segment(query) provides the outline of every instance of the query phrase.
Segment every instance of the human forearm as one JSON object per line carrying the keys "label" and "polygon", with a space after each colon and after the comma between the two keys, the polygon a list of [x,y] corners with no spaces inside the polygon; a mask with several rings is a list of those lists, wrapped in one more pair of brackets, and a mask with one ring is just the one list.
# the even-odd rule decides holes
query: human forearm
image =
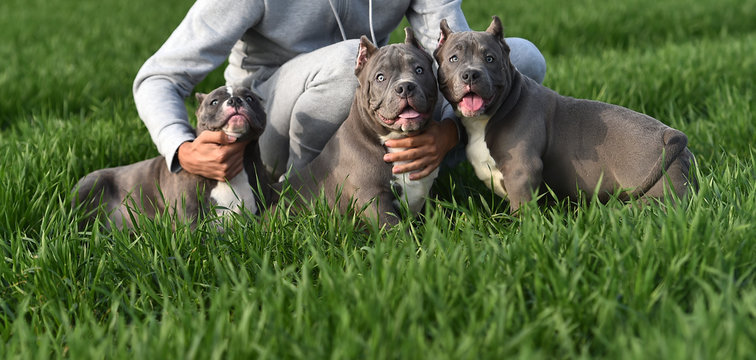
{"label": "human forearm", "polygon": [[183,99],[176,91],[170,82],[153,79],[151,81],[142,83],[134,92],[134,98],[137,110],[160,154],[165,157],[168,167],[174,172],[180,169],[178,163],[174,158],[178,148],[182,143],[195,139],[194,131],[189,123]]}
{"label": "human forearm", "polygon": [[[220,0],[211,2],[199,1],[194,4],[184,19],[157,52],[146,61],[139,71],[134,81],[133,92],[137,109],[160,153],[165,156],[171,171],[180,170],[175,155],[180,145],[195,138],[194,133],[189,123],[184,101],[191,93],[196,85],[226,60],[233,46],[247,29],[258,21],[262,13],[263,1],[248,0],[241,3],[237,0]],[[227,16],[233,12],[234,16]]]}

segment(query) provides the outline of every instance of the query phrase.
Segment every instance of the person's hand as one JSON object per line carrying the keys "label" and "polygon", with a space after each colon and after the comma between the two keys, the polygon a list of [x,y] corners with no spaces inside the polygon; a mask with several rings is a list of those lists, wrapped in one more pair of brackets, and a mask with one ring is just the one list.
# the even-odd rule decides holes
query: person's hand
{"label": "person's hand", "polygon": [[395,165],[392,169],[393,174],[398,174],[408,172],[412,172],[409,176],[412,181],[426,177],[440,165],[444,157],[458,142],[457,125],[450,119],[446,119],[440,122],[432,121],[423,133],[401,139],[391,140],[387,140],[385,144],[387,147],[398,148],[406,148],[406,150],[384,155],[384,161],[388,162],[407,161],[407,163],[399,165]]}
{"label": "person's hand", "polygon": [[220,181],[231,179],[242,171],[243,167],[243,158],[244,148],[248,142],[237,142],[235,138],[227,135],[221,131],[204,131],[193,141],[188,141],[181,144],[178,150],[178,160],[183,170],[193,174]]}

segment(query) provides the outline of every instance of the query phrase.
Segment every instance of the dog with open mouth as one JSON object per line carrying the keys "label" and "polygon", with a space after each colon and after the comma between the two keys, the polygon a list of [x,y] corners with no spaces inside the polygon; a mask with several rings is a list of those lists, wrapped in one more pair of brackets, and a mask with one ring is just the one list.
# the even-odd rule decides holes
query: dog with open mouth
{"label": "dog with open mouth", "polygon": [[434,56],[439,66],[437,74],[440,90],[454,108],[468,135],[467,156],[478,178],[500,196],[509,199],[511,212],[515,212],[525,202],[531,200],[533,192],[548,187],[560,198],[577,199],[582,191],[590,198],[596,195],[600,201],[606,201],[617,192],[621,199],[640,198],[644,202],[653,199],[663,199],[667,193],[683,198],[690,188],[696,188],[696,182],[690,172],[694,157],[688,148],[686,135],[649,116],[616,105],[562,96],[519,73],[509,60],[509,49],[503,37],[501,21],[495,16],[486,31],[452,32],[445,21],[441,21],[441,36]]}
{"label": "dog with open mouth", "polygon": [[[396,175],[392,174],[392,165],[383,161],[383,156],[386,152],[385,142],[390,139],[398,139],[422,132],[431,119],[438,96],[437,85],[433,71],[433,60],[417,41],[411,29],[405,28],[405,42],[378,48],[363,35],[360,42],[355,70],[359,83],[349,115],[318,156],[303,169],[291,171],[285,180],[296,193],[300,204],[310,202],[323,191],[329,205],[338,207],[342,212],[346,212],[352,203],[357,210],[369,205],[363,214],[366,219],[377,220],[379,225],[395,225],[399,220],[401,206],[406,206],[414,214],[421,210],[438,170],[421,179],[411,181],[407,173]],[[390,152],[404,149],[390,148]]]}
{"label": "dog with open mouth", "polygon": [[128,165],[97,170],[83,177],[73,189],[77,194],[72,202],[74,206],[81,205],[89,211],[89,216],[80,224],[81,228],[95,218],[100,203],[111,221],[105,223],[105,227],[133,228],[136,212],[140,212],[150,218],[165,212],[177,215],[179,219],[193,223],[211,207],[221,216],[233,212],[240,212],[242,207],[257,214],[263,207],[270,194],[269,180],[261,161],[258,139],[265,127],[266,116],[259,98],[247,88],[222,86],[207,94],[197,93],[196,97],[200,104],[196,112],[197,120],[197,135],[203,131],[222,131],[239,141],[248,142],[244,150],[244,167],[242,172],[227,181],[218,181],[181,171],[173,174],[167,167],[165,158],[161,156]]}

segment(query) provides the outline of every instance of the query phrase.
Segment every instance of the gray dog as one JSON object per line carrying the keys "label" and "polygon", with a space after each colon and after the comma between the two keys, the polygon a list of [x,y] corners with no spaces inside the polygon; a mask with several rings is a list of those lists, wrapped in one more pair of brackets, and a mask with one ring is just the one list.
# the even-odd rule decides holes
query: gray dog
{"label": "gray dog", "polygon": [[509,198],[511,212],[515,212],[523,203],[529,201],[533,192],[545,184],[560,198],[577,199],[580,191],[606,202],[612,193],[619,193],[622,199],[639,198],[643,200],[663,198],[666,190],[682,198],[696,180],[688,176],[694,157],[687,147],[687,136],[650,117],[616,105],[562,96],[520,74],[509,61],[509,48],[503,39],[501,21],[495,17],[485,32],[451,32],[445,20],[441,22],[441,36],[434,56],[439,65],[438,78],[440,89],[461,119],[468,135],[467,156],[479,178],[500,196]]}
{"label": "gray dog", "polygon": [[[257,194],[258,182],[264,193],[270,186],[260,158],[260,152],[257,140],[265,127],[266,117],[259,100],[249,89],[225,87],[216,88],[209,94],[195,94],[200,104],[197,110],[197,131],[221,131],[242,141],[250,141],[244,151],[244,170],[228,182],[216,181],[182,171],[178,173],[171,173],[167,167],[165,158],[161,156],[129,165],[98,170],[83,177],[74,188],[78,195],[73,204],[82,203],[91,212],[90,222],[95,215],[98,204],[103,203],[113,225],[119,228],[126,227],[133,228],[137,210],[151,218],[167,210],[185,221],[195,222],[202,213],[213,205],[217,205],[216,210],[220,216],[228,211],[239,211],[242,205],[255,214],[263,205],[261,197],[267,198],[267,194]],[[133,219],[129,213],[129,209],[135,212]]]}
{"label": "gray dog", "polygon": [[342,212],[347,212],[352,199],[357,210],[369,204],[364,215],[371,220],[377,219],[380,225],[393,225],[399,221],[401,202],[405,202],[411,212],[418,212],[421,208],[438,171],[420,180],[410,180],[406,174],[395,177],[392,173],[392,165],[383,161],[386,140],[400,138],[423,131],[431,116],[438,97],[438,92],[430,55],[423,50],[410,29],[405,28],[406,39],[404,44],[393,44],[377,49],[364,35],[361,39],[355,70],[359,83],[349,115],[318,156],[304,168],[288,177],[291,188],[299,193],[299,201],[308,202],[319,196],[322,189],[330,205],[339,207]]}

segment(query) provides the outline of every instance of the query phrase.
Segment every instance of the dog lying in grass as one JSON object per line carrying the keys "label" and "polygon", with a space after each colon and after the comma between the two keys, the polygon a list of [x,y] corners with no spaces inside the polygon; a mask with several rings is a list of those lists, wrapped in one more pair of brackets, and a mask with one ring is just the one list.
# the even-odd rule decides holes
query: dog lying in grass
{"label": "dog lying in grass", "polygon": [[91,222],[97,215],[100,203],[110,220],[105,227],[134,228],[139,212],[150,218],[166,212],[177,215],[179,219],[195,223],[198,218],[214,205],[219,216],[231,211],[239,212],[241,206],[255,214],[264,207],[263,199],[267,197],[269,182],[261,161],[258,139],[265,127],[266,117],[259,99],[247,88],[221,86],[208,94],[197,93],[196,97],[200,104],[197,110],[197,133],[204,131],[224,131],[227,135],[235,137],[240,141],[249,141],[244,150],[244,169],[239,175],[225,182],[209,179],[183,171],[174,174],[170,171],[163,156],[123,166],[97,170],[83,177],[74,188],[76,195],[73,201],[74,206],[82,205],[88,212],[88,216],[81,225]]}
{"label": "dog lying in grass", "polygon": [[486,31],[452,32],[445,21],[441,22],[441,36],[434,56],[439,65],[437,74],[440,89],[462,121],[468,136],[466,152],[478,178],[500,196],[509,199],[511,212],[516,212],[522,204],[531,200],[533,192],[546,185],[560,198],[577,199],[581,191],[591,197],[595,194],[601,202],[608,200],[611,194],[620,193],[620,198],[663,199],[667,193],[682,199],[695,182],[689,173],[695,158],[687,147],[687,135],[646,115],[615,105],[563,96],[520,74],[510,62],[509,49],[503,37],[501,21],[495,17]]}

